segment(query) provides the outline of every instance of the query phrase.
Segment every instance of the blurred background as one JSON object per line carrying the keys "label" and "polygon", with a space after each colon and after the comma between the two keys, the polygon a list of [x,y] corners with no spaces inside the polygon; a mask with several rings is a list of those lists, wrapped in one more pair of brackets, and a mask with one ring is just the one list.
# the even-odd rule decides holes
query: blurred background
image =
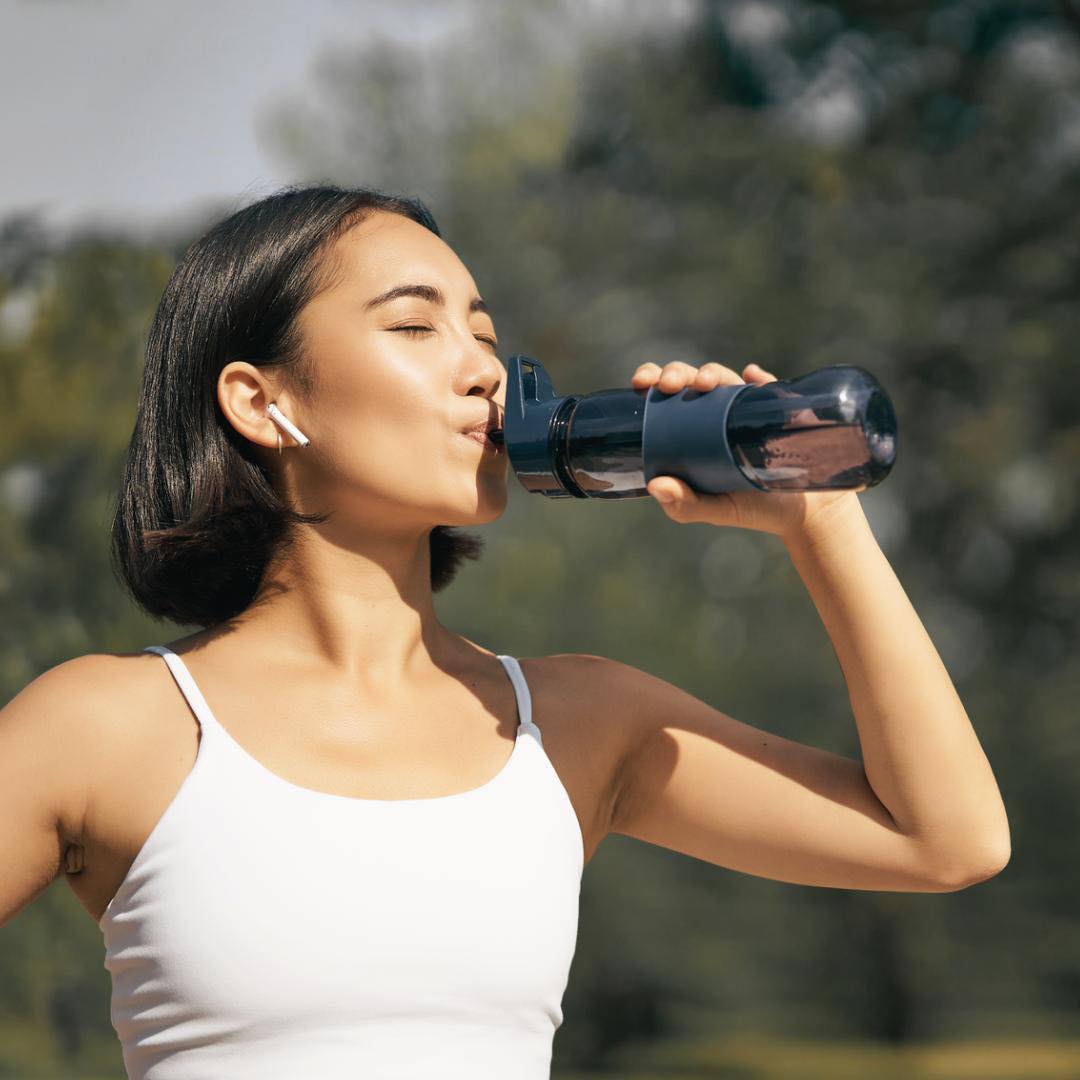
{"label": "blurred background", "polygon": [[[1011,820],[1013,860],[997,878],[955,894],[893,894],[805,887],[743,875],[624,837],[609,836],[584,873],[579,939],[554,1050],[555,1078],[1080,1077],[1080,924],[1077,920],[1080,636],[1078,288],[1080,284],[1080,10],[1066,0],[812,3],[799,0],[407,2],[348,0],[0,2],[0,410],[0,701],[66,658],[168,641],[189,629],[153,623],[131,607],[108,568],[106,531],[136,404],[148,321],[176,259],[212,222],[287,182],[328,180],[420,195],[488,299],[505,350],[540,358],[561,394],[627,385],[640,362],[757,363],[785,379],[834,362],[863,365],[890,391],[899,417],[899,458],[887,481],[859,496],[879,541],[941,653],[999,780]],[[522,656],[581,650],[646,668],[749,724],[856,758],[860,751],[841,670],[819,619],[780,542],[766,534],[671,523],[649,499],[593,503],[528,496],[513,476],[506,514],[480,531],[487,549],[437,601],[442,622],[495,650]],[[60,880],[0,931],[0,1076],[123,1078],[99,931]]]}

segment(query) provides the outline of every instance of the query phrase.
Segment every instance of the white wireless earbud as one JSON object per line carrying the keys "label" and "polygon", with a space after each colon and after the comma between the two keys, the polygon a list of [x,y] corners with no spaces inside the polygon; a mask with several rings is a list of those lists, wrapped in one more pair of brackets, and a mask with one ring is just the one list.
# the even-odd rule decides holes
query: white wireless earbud
{"label": "white wireless earbud", "polygon": [[302,446],[307,446],[310,441],[277,407],[275,403],[269,403],[267,406],[267,414]]}

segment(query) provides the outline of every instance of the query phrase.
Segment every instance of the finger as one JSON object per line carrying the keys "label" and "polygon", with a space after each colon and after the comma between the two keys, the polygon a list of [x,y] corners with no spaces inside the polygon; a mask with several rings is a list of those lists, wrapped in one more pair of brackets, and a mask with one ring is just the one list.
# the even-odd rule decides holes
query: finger
{"label": "finger", "polygon": [[655,363],[649,362],[641,365],[636,369],[632,377],[632,381],[638,381],[651,385],[659,375],[661,371],[660,366]]}
{"label": "finger", "polygon": [[680,361],[674,361],[665,365],[657,381],[659,388],[668,393],[679,390],[692,383],[697,375],[698,369],[690,364]]}
{"label": "finger", "polygon": [[[702,494],[695,491],[689,484],[678,478],[667,475],[653,478],[647,486],[647,490],[659,503],[669,519],[681,524],[704,522],[723,525],[731,516],[730,497],[729,493]],[[665,501],[663,497],[669,495],[671,500]]]}
{"label": "finger", "polygon": [[[703,522],[715,525],[737,524],[739,517],[732,494],[728,492],[709,494],[699,493],[681,479],[666,475],[653,478],[647,485],[646,489],[659,503],[669,519],[680,524]],[[673,496],[666,502],[661,496]]]}
{"label": "finger", "polygon": [[778,381],[775,375],[765,370],[755,363],[751,363],[746,366],[744,373],[747,377],[747,381],[764,382]]}
{"label": "finger", "polygon": [[715,362],[705,363],[699,370],[693,384],[695,388],[704,390],[713,389],[719,385],[743,384],[745,381],[734,370]]}
{"label": "finger", "polygon": [[676,360],[661,367],[653,363],[643,364],[637,369],[632,377],[632,384],[638,387],[645,387],[655,385],[664,393],[673,393],[692,383],[698,370],[695,366]]}
{"label": "finger", "polygon": [[662,476],[655,478],[647,484],[646,491],[663,505],[664,510],[683,509],[697,499],[697,495],[689,485],[675,477],[669,476]]}

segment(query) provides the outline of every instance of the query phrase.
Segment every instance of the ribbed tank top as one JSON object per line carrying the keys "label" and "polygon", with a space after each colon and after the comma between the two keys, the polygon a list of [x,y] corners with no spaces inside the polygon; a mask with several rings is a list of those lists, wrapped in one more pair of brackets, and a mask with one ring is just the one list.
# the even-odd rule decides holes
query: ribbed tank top
{"label": "ribbed tank top", "polygon": [[576,945],[583,845],[577,814],[532,722],[530,692],[516,658],[498,655],[515,689],[519,723],[511,756],[495,777],[473,790],[432,798],[382,800],[336,795],[299,786],[275,774],[246,752],[215,719],[181,657],[162,644],[144,649],[161,654],[202,729],[194,764],[148,837],[100,921],[112,986],[111,1015],[130,1080],[548,1080],[554,1034],[562,1021],[561,1003]]}

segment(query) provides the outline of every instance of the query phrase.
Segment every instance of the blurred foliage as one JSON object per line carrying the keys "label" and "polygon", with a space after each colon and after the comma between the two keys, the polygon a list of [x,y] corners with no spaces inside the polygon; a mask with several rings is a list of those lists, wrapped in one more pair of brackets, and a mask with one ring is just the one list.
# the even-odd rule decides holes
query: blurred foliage
{"label": "blurred foliage", "polygon": [[[784,379],[838,361],[867,367],[890,391],[900,420],[899,459],[886,483],[859,496],[878,538],[944,659],[995,770],[1010,814],[1014,857],[998,878],[956,894],[890,894],[803,887],[741,875],[619,836],[607,838],[584,875],[579,940],[555,1045],[555,1073],[569,1078],[608,1066],[622,1076],[1076,1076],[1080,1070],[1080,925],[1074,917],[1080,745],[1073,724],[1080,687],[1080,547],[1077,543],[1080,369],[1070,354],[1080,326],[1080,18],[1066,2],[703,2],[657,7],[536,2],[477,6],[469,30],[423,50],[385,41],[328,52],[314,73],[315,98],[269,112],[262,128],[301,179],[382,186],[423,196],[489,302],[505,349],[541,359],[561,394],[624,385],[642,361],[759,363]],[[528,497],[513,480],[510,506],[484,534],[488,550],[438,602],[443,622],[489,647],[522,656],[577,651],[609,655],[668,679],[743,721],[856,758],[860,751],[841,672],[815,610],[778,541],[764,535],[671,523],[649,499],[599,504]],[[7,409],[0,436],[0,686],[10,696],[42,670],[80,652],[123,650],[176,636],[131,610],[107,569],[106,525],[123,449],[132,427],[145,329],[172,264],[191,237],[82,235],[56,240],[25,214],[0,223],[0,386]],[[0,1039],[0,1072],[42,1066],[104,1075],[110,1033],[99,937],[66,889],[57,884],[0,932],[0,1029],[38,1035]],[[923,1051],[921,1042],[1002,1037],[1020,1048]]]}

